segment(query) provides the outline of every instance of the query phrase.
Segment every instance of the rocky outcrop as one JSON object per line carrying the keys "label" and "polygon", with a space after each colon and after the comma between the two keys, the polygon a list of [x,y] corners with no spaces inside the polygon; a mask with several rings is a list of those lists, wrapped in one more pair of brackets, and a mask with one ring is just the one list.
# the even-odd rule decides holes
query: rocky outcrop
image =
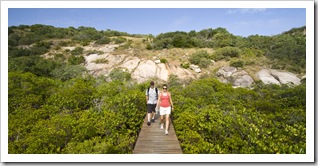
{"label": "rocky outcrop", "polygon": [[248,88],[251,87],[254,81],[251,76],[249,76],[247,72],[243,70],[237,70],[237,68],[228,66],[224,67],[221,67],[216,73],[216,75],[221,82],[227,83],[231,83],[235,88],[240,87]]}
{"label": "rocky outcrop", "polygon": [[147,61],[142,61],[136,68],[134,72],[132,73],[132,77],[138,80],[136,81],[138,82],[143,82],[147,80],[147,78],[157,77],[157,66],[154,62],[150,60],[145,60]]}
{"label": "rocky outcrop", "polygon": [[241,87],[248,88],[252,86],[250,85],[252,85],[254,81],[252,77],[248,75],[249,74],[245,71],[243,70],[241,71],[235,72],[235,73],[231,75],[232,79],[234,80],[233,82],[233,86],[236,87]]}
{"label": "rocky outcrop", "polygon": [[284,84],[288,84],[299,85],[301,79],[299,78],[294,74],[289,72],[281,71],[270,69],[261,69],[257,74],[258,77],[263,83],[268,84],[277,84],[279,85]]}
{"label": "rocky outcrop", "polygon": [[119,67],[126,68],[127,68],[129,72],[131,72],[135,70],[135,69],[139,64],[141,60],[139,58],[135,57],[131,58],[129,58],[124,61]]}
{"label": "rocky outcrop", "polygon": [[271,73],[272,76],[273,74],[273,77],[277,79],[281,84],[288,84],[299,85],[301,79],[296,76],[295,74],[288,72],[284,71],[284,72],[279,71],[270,69]]}
{"label": "rocky outcrop", "polygon": [[275,84],[280,85],[280,82],[273,76],[271,74],[270,70],[267,69],[263,69],[259,71],[256,76],[265,84]]}
{"label": "rocky outcrop", "polygon": [[201,73],[201,68],[200,70],[199,66],[191,64],[190,67],[190,69],[194,70],[196,73]]}
{"label": "rocky outcrop", "polygon": [[[134,79],[139,83],[146,81],[152,78],[157,78],[163,81],[167,82],[170,74],[177,75],[181,79],[194,79],[198,77],[202,71],[199,66],[191,64],[190,69],[186,69],[182,68],[176,63],[162,63],[159,58],[155,57],[151,60],[147,59],[141,59],[137,57],[125,55],[126,54],[118,55],[113,55],[112,52],[118,45],[108,45],[99,47],[92,46],[86,47],[84,49],[91,50],[89,49],[103,51],[103,54],[100,55],[96,54],[92,54],[85,57],[85,67],[89,70],[91,74],[96,76],[101,75],[107,76],[114,68],[122,68],[127,69],[124,71],[130,72],[133,79]],[[219,80],[225,83],[231,83],[233,87],[237,87],[250,88],[254,82],[253,78],[245,71],[234,67],[228,66],[224,66],[219,69],[215,74]],[[271,69],[263,69],[256,73],[256,77],[264,83],[267,84],[275,84],[279,85],[284,84],[299,85],[301,79],[294,74],[289,72],[285,72]],[[71,48],[64,48],[67,49],[73,49]]]}

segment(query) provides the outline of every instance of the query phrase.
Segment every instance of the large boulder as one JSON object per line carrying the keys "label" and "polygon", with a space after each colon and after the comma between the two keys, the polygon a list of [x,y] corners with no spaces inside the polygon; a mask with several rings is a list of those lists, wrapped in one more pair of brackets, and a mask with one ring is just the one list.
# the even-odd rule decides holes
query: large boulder
{"label": "large boulder", "polygon": [[263,69],[259,71],[256,75],[264,84],[275,84],[280,85],[280,83],[276,78],[271,75],[271,71],[268,69]]}
{"label": "large boulder", "polygon": [[216,76],[221,77],[227,78],[231,76],[231,75],[237,71],[238,70],[234,67],[226,66],[225,67],[221,67],[216,73]]}
{"label": "large boulder", "polygon": [[124,61],[120,66],[120,67],[127,68],[129,72],[132,72],[139,64],[141,60],[139,58],[135,57],[131,58],[129,58],[125,60]]}
{"label": "large boulder", "polygon": [[273,69],[269,70],[271,71],[271,75],[277,79],[281,84],[290,84],[299,85],[301,80],[301,79],[296,76],[295,74],[288,72],[285,71],[283,72],[275,70],[271,70]]}
{"label": "large boulder", "polygon": [[151,77],[155,77],[156,75],[156,65],[153,61],[149,60],[145,61],[142,61],[136,68],[132,74],[132,78],[135,78],[137,81],[139,83],[147,80],[147,78]]}
{"label": "large boulder", "polygon": [[243,70],[237,70],[237,68],[228,66],[224,66],[226,67],[221,67],[216,73],[216,75],[221,82],[226,83],[231,83],[235,88],[239,87],[250,88],[254,81],[251,76],[249,76],[247,72]]}
{"label": "large boulder", "polygon": [[179,67],[175,65],[169,64],[168,63],[169,70],[171,74],[176,75],[179,77],[177,78],[184,79],[195,78],[194,74],[190,70]]}
{"label": "large boulder", "polygon": [[301,79],[299,78],[294,74],[289,72],[281,71],[270,69],[261,69],[257,74],[258,78],[265,84],[275,84],[279,85],[284,84],[290,84],[299,85]]}
{"label": "large boulder", "polygon": [[139,64],[136,68],[132,74],[132,78],[135,78],[139,84],[140,83],[143,82],[149,79],[150,78],[156,77],[162,80],[167,81],[168,79],[168,71],[165,65],[166,64],[157,64],[154,62],[150,60],[146,60],[139,63]]}

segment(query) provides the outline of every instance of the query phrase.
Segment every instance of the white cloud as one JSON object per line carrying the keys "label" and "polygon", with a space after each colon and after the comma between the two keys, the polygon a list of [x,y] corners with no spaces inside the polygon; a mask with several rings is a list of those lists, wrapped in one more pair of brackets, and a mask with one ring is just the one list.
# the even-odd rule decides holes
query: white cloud
{"label": "white cloud", "polygon": [[283,23],[281,19],[271,19],[269,20],[255,20],[241,21],[234,23],[233,26],[238,29],[241,28],[265,28],[280,27]]}
{"label": "white cloud", "polygon": [[233,9],[227,10],[227,12],[225,13],[230,14],[234,14],[238,13],[243,14],[252,14],[259,13],[263,13],[268,9],[264,8],[245,8],[241,9]]}

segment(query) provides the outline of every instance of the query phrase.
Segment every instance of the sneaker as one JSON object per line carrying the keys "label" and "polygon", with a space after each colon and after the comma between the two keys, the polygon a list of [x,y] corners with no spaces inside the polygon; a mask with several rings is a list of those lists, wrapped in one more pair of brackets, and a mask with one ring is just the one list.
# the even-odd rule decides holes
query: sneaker
{"label": "sneaker", "polygon": [[149,122],[147,122],[147,124],[149,127],[151,123]]}
{"label": "sneaker", "polygon": [[163,125],[161,125],[160,129],[163,130]]}
{"label": "sneaker", "polygon": [[167,130],[165,130],[165,135],[168,135],[169,134]]}
{"label": "sneaker", "polygon": [[151,122],[155,123],[155,119],[152,119]]}

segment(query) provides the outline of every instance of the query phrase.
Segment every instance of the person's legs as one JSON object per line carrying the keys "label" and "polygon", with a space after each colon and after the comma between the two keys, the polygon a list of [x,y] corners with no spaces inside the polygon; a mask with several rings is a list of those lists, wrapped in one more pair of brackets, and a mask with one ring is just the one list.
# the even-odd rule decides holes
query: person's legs
{"label": "person's legs", "polygon": [[163,129],[164,122],[163,118],[164,120],[164,115],[166,114],[166,110],[162,107],[160,107],[160,121],[161,129]]}
{"label": "person's legs", "polygon": [[147,104],[147,113],[148,111],[147,118],[148,122],[147,123],[148,127],[150,125],[151,113],[152,113],[151,106],[150,104]]}
{"label": "person's legs", "polygon": [[154,120],[155,116],[155,112],[156,104],[153,104],[151,110],[152,108],[152,113],[151,114],[152,120],[151,118],[152,122],[155,122],[155,118]]}
{"label": "person's legs", "polygon": [[165,131],[165,134],[168,135],[168,132],[170,119],[171,107],[168,107],[166,111],[166,120],[165,118],[166,122],[165,125],[166,123],[165,129],[166,127]]}

